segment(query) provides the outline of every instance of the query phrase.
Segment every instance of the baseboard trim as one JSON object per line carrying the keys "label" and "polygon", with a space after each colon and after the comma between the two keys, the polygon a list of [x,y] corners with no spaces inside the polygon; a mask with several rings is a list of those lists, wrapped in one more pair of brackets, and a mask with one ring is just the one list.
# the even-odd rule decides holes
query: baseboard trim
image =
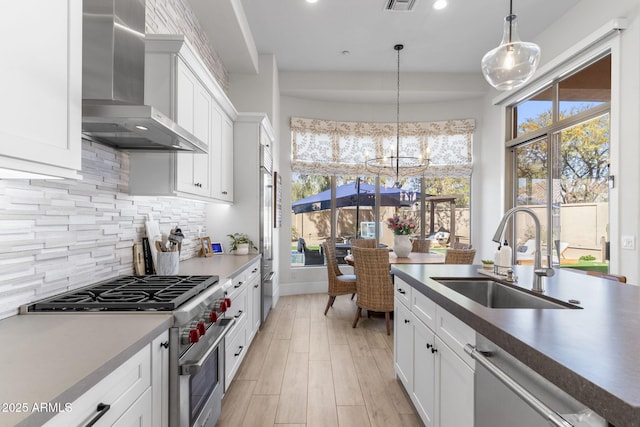
{"label": "baseboard trim", "polygon": [[293,283],[280,283],[280,296],[289,295],[311,294],[320,293],[327,293],[327,285],[326,281],[322,282],[315,282]]}

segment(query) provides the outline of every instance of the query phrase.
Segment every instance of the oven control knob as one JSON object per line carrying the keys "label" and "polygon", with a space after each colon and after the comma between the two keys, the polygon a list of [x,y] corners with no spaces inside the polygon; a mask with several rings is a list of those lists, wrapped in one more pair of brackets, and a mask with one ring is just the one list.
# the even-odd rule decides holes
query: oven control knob
{"label": "oven control knob", "polygon": [[204,336],[206,332],[206,326],[204,322],[199,322],[196,329],[199,333],[199,336]]}
{"label": "oven control knob", "polygon": [[229,298],[224,298],[224,302],[225,302],[227,308],[230,308],[231,306],[231,299]]}
{"label": "oven control knob", "polygon": [[200,337],[200,333],[198,329],[191,329],[189,332],[189,342],[192,343],[196,343],[198,342]]}
{"label": "oven control knob", "polygon": [[216,311],[212,311],[210,312],[209,313],[209,320],[212,324],[213,323],[217,322],[218,318],[218,314]]}
{"label": "oven control knob", "polygon": [[221,300],[219,304],[219,312],[223,313],[226,312],[227,308],[226,302],[223,300]]}

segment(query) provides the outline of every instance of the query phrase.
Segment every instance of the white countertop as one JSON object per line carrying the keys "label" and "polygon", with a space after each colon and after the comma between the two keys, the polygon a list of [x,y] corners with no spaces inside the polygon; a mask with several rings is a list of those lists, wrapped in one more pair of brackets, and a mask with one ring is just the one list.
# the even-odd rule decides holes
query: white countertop
{"label": "white countertop", "polygon": [[[0,321],[0,341],[2,345],[0,352],[0,426],[12,426],[17,424],[38,426],[55,414],[33,413],[31,408],[36,404],[51,402],[66,403],[72,402],[172,325],[172,315],[140,313],[126,314],[83,314],[30,314],[14,316]],[[16,404],[28,408],[26,412],[17,412]]]}

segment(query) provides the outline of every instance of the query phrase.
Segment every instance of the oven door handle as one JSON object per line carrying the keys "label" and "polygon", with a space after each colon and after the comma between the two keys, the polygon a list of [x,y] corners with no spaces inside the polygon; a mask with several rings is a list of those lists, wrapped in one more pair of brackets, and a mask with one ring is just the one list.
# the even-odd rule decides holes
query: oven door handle
{"label": "oven door handle", "polygon": [[235,322],[235,318],[226,319],[226,318],[222,321],[228,321],[225,325],[222,332],[212,344],[208,348],[200,358],[196,361],[185,361],[184,363],[180,363],[180,375],[187,375],[191,376],[199,373],[205,363],[211,354],[220,344],[225,337],[228,331],[234,326]]}

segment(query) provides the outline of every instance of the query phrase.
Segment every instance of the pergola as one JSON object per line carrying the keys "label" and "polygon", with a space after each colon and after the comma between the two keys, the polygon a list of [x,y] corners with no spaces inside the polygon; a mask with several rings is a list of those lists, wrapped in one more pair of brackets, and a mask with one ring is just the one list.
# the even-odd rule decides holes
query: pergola
{"label": "pergola", "polygon": [[434,227],[435,221],[435,205],[438,203],[449,203],[450,207],[450,229],[449,231],[451,238],[455,239],[455,228],[455,221],[456,199],[462,196],[456,195],[443,195],[441,196],[429,196],[424,198],[425,204],[429,202],[430,212],[430,225],[429,234],[433,234],[435,231]]}

